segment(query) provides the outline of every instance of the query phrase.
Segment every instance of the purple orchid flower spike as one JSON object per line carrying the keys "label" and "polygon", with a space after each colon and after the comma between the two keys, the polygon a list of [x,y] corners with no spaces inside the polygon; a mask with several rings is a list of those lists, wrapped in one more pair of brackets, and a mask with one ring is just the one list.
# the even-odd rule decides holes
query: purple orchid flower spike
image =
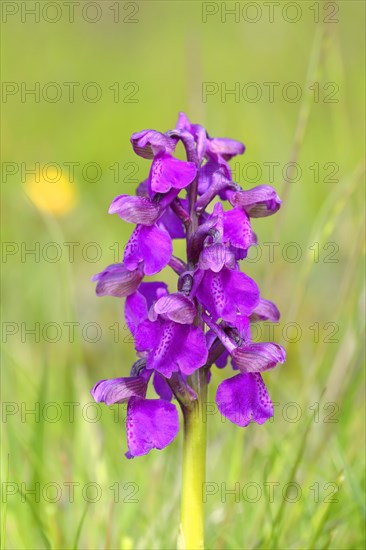
{"label": "purple orchid flower spike", "polygon": [[[134,133],[131,138],[132,148],[137,155],[152,162],[135,195],[121,194],[112,201],[108,212],[135,226],[126,245],[122,263],[112,264],[95,276],[97,294],[126,298],[124,310],[126,323],[134,338],[138,360],[132,367],[130,376],[101,380],[91,389],[94,399],[107,405],[127,404],[126,434],[128,451],[127,458],[145,455],[153,449],[163,449],[173,441],[179,430],[178,403],[183,413],[185,440],[181,533],[186,548],[203,548],[202,495],[204,460],[205,423],[202,419],[203,404],[207,399],[207,385],[215,382],[214,364],[221,369],[221,376],[230,371],[217,387],[216,401],[221,414],[242,428],[252,423],[263,424],[273,415],[273,406],[261,374],[285,362],[285,349],[273,342],[253,342],[251,334],[254,323],[262,321],[278,322],[279,312],[275,304],[261,297],[258,284],[242,270],[249,248],[257,242],[250,219],[270,216],[279,210],[281,202],[274,188],[265,184],[248,190],[233,181],[229,163],[232,158],[245,152],[244,144],[234,139],[211,137],[203,126],[191,122],[184,113],[180,113],[176,127],[164,133],[150,129]],[[166,283],[145,279],[161,272],[168,265],[178,276],[176,288],[169,290]],[[179,258],[173,254],[173,240],[185,238],[187,258]],[[186,160],[181,160],[173,156],[179,143],[186,151]],[[157,398],[147,398],[148,386],[151,380]],[[192,534],[192,523],[197,526]]]}
{"label": "purple orchid flower spike", "polygon": [[[245,147],[241,142],[232,139],[210,137],[202,125],[191,123],[185,113],[180,113],[175,130],[164,133],[153,130],[143,130],[132,135],[131,140],[134,151],[143,158],[152,160],[149,176],[138,187],[137,196],[120,195],[112,201],[109,212],[118,214],[123,220],[136,225],[124,253],[123,263],[110,266],[95,277],[98,295],[126,296],[125,313],[127,324],[135,338],[136,350],[146,361],[146,372],[154,373],[154,386],[159,389],[158,393],[172,397],[173,393],[167,381],[175,375],[188,377],[201,368],[209,368],[213,361],[205,367],[207,361],[216,356],[216,363],[223,368],[231,354],[233,368],[242,372],[223,388],[236,390],[242,386],[243,403],[247,403],[249,394],[259,399],[262,387],[259,373],[284,361],[284,352],[281,347],[271,343],[254,343],[244,336],[240,325],[265,319],[275,321],[280,316],[276,306],[269,301],[261,299],[258,287],[254,281],[239,269],[238,261],[244,259],[250,246],[257,242],[251,227],[250,218],[271,215],[279,209],[281,202],[273,188],[266,184],[247,191],[231,180],[231,171],[228,163],[233,157],[244,153]],[[169,264],[181,274],[178,283],[179,292],[170,294],[165,283],[144,283],[142,277],[156,274]],[[188,262],[193,268],[184,275],[184,261],[173,258],[172,239],[187,237]],[[233,208],[225,211],[219,201],[210,215],[205,212],[205,207],[216,197],[228,199]],[[187,151],[187,160],[183,161],[172,157],[180,140]],[[200,197],[177,197],[195,182]],[[204,327],[208,317],[215,328],[209,327],[214,339],[205,339]],[[190,212],[195,212],[198,219],[193,233],[190,229],[192,222]],[[231,338],[230,331],[235,331],[241,344]],[[253,415],[253,419],[260,418],[259,408]],[[247,419],[249,411],[246,407],[243,418]],[[224,328],[216,324],[221,318]],[[141,399],[142,395],[132,396]]]}

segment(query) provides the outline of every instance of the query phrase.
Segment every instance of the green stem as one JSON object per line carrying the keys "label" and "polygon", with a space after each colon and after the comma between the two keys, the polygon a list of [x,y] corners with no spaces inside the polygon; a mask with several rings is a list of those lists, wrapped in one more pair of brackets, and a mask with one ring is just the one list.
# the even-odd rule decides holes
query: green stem
{"label": "green stem", "polygon": [[184,419],[183,468],[182,475],[181,520],[178,548],[182,550],[198,550],[204,548],[204,520],[202,492],[206,476],[206,412],[207,390],[207,369],[202,368],[191,376],[191,383],[198,395],[198,399],[194,401],[191,408],[182,407]]}
{"label": "green stem", "polygon": [[178,548],[182,550],[198,550],[204,548],[204,519],[202,493],[205,480],[206,460],[206,412],[207,390],[207,369],[202,368],[191,376],[191,384],[199,398],[193,402],[191,407],[182,406],[184,419],[184,437],[181,504],[181,521]]}

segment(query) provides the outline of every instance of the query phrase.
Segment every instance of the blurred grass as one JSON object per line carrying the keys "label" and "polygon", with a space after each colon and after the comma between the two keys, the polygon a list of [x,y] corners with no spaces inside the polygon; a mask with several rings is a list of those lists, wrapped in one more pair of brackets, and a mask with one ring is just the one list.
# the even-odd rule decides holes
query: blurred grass
{"label": "blurred grass", "polygon": [[[137,162],[139,181],[146,177],[149,164],[132,156],[129,134],[143,128],[170,129],[179,111],[184,109],[192,120],[203,123],[212,135],[236,137],[246,142],[247,152],[239,161],[240,172],[246,163],[280,162],[281,167],[295,157],[303,170],[301,181],[287,184],[278,169],[274,185],[287,198],[278,216],[253,222],[261,243],[279,241],[274,263],[269,263],[263,247],[263,260],[242,267],[259,282],[264,296],[278,303],[283,320],[274,337],[288,349],[288,363],[265,376],[273,401],[278,402],[274,422],[241,430],[213,414],[209,416],[208,481],[218,488],[217,494],[207,496],[206,517],[207,548],[355,548],[364,548],[364,438],[363,349],[364,335],[363,297],[364,207],[362,191],[364,143],[364,51],[364,3],[355,1],[339,2],[339,24],[320,26],[311,21],[310,2],[302,2],[304,17],[294,25],[278,17],[272,25],[264,18],[257,24],[221,22],[219,15],[201,23],[201,2],[139,2],[139,24],[115,24],[107,16],[94,25],[76,18],[75,23],[22,23],[16,16],[3,25],[2,48],[3,80],[19,82],[99,82],[104,90],[102,100],[93,104],[78,99],[73,103],[20,102],[15,96],[3,105],[3,162],[80,162],[75,172],[79,201],[74,210],[60,219],[39,211],[27,198],[19,173],[3,183],[3,241],[32,245],[56,242],[63,248],[62,258],[54,263],[15,254],[3,266],[3,323],[58,323],[64,328],[59,342],[35,341],[31,335],[22,343],[20,332],[3,343],[2,400],[25,406],[60,404],[63,417],[54,423],[46,419],[55,411],[47,408],[37,423],[32,415],[15,414],[2,424],[2,480],[33,487],[54,483],[62,488],[61,498],[54,503],[31,496],[23,503],[19,493],[8,497],[2,517],[2,548],[75,548],[166,549],[175,547],[179,512],[181,436],[167,450],[130,461],[125,460],[124,410],[100,408],[101,417],[96,423],[87,419],[97,410],[90,407],[89,390],[98,378],[126,375],[134,358],[133,345],[124,328],[121,301],[112,298],[96,299],[90,277],[115,259],[115,243],[124,244],[132,228],[106,213],[112,197],[122,192],[132,193],[135,185],[121,181],[130,172],[124,169],[117,184],[109,167],[116,162]],[[257,103],[235,102],[231,95],[223,104],[218,95],[201,102],[201,81],[227,83],[228,90],[237,82],[297,82],[304,87],[314,73],[319,82],[337,82],[339,103],[287,103],[279,96],[273,104],[263,98]],[[116,103],[107,88],[115,82],[139,84],[138,104]],[[263,494],[255,503],[221,492],[221,484],[232,490],[238,482],[241,492],[247,483],[257,483]],[[317,161],[321,167],[330,162],[339,164],[338,182],[326,182],[322,170],[318,184],[309,168]],[[81,166],[94,161],[103,167],[102,179],[94,184],[83,180]],[[299,263],[286,262],[281,253],[284,243],[297,242],[303,252]],[[286,342],[281,331],[287,322],[298,322],[303,334],[297,343]],[[297,502],[285,502],[281,493],[289,480],[298,483],[303,493]],[[84,340],[81,329],[89,322],[101,324],[102,338],[94,343]],[[102,257],[96,262],[86,261],[81,252],[84,245],[95,241],[102,249]],[[87,503],[81,490],[90,482],[101,487],[100,501]],[[338,263],[325,263],[323,246],[332,241],[339,246]],[[69,263],[65,242],[79,242],[73,263]],[[329,322],[338,324],[337,343],[324,342],[330,334]],[[78,322],[73,343],[68,342],[66,322]],[[298,422],[288,420],[295,410],[285,407],[294,401],[302,412]],[[215,370],[210,390],[210,402],[223,373]],[[329,402],[338,405],[334,423],[325,420],[333,408],[323,409]],[[80,402],[72,422],[65,403]],[[310,246],[319,241],[320,261],[316,264]],[[338,502],[326,502],[334,486],[339,486]],[[113,325],[120,322],[122,337],[115,343]],[[64,483],[75,482],[73,503]],[[276,483],[273,502],[264,483]],[[319,342],[314,342],[314,323],[319,323]],[[315,403],[319,403],[319,422],[314,422]],[[174,276],[167,270],[170,287],[174,288]],[[268,183],[265,170],[259,183]],[[263,329],[263,339],[268,339],[268,327]]]}

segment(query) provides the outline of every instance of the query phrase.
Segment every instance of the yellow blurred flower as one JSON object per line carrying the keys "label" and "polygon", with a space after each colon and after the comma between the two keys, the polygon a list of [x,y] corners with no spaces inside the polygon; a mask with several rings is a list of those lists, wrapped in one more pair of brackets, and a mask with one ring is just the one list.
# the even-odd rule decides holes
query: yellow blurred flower
{"label": "yellow blurred flower", "polygon": [[123,550],[133,550],[133,539],[127,536],[122,536],[121,540],[120,549]]}
{"label": "yellow blurred flower", "polygon": [[41,170],[39,174],[28,175],[25,184],[25,191],[34,204],[41,210],[59,216],[67,213],[75,207],[78,199],[78,195],[75,183],[71,183],[68,178],[61,174],[54,168],[49,168],[46,174],[42,174]]}

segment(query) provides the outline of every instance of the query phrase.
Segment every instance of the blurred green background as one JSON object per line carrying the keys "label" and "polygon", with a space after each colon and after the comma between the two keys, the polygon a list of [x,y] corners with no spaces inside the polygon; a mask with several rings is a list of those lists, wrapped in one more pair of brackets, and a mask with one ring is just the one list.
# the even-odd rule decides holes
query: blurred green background
{"label": "blurred green background", "polygon": [[[175,1],[105,2],[40,2],[39,17],[28,13],[35,2],[2,2],[3,132],[2,194],[3,198],[2,423],[2,548],[163,549],[175,548],[179,518],[181,434],[168,449],[129,461],[125,457],[124,408],[92,406],[89,390],[98,379],[127,375],[135,356],[132,340],[124,326],[122,300],[96,297],[90,277],[120,257],[132,227],[106,212],[115,195],[132,192],[148,174],[148,162],[134,156],[129,141],[130,133],[146,128],[172,129],[181,110],[215,136],[233,137],[246,143],[246,154],[232,162],[235,179],[245,187],[273,183],[285,203],[275,217],[253,221],[261,246],[261,257],[243,262],[243,269],[259,283],[264,297],[276,301],[283,316],[272,337],[287,348],[288,361],[264,377],[275,406],[274,422],[242,429],[222,420],[211,406],[208,421],[206,544],[209,549],[270,548],[364,548],[364,419],[363,360],[364,320],[362,307],[364,211],[363,179],[364,129],[364,3],[359,1],[278,3],[272,17],[268,3]],[[224,373],[215,368],[210,387],[210,403]],[[269,326],[264,325],[258,339],[270,340]],[[163,275],[174,290],[174,275],[167,269]],[[35,167],[39,163],[40,181],[26,171]]]}

